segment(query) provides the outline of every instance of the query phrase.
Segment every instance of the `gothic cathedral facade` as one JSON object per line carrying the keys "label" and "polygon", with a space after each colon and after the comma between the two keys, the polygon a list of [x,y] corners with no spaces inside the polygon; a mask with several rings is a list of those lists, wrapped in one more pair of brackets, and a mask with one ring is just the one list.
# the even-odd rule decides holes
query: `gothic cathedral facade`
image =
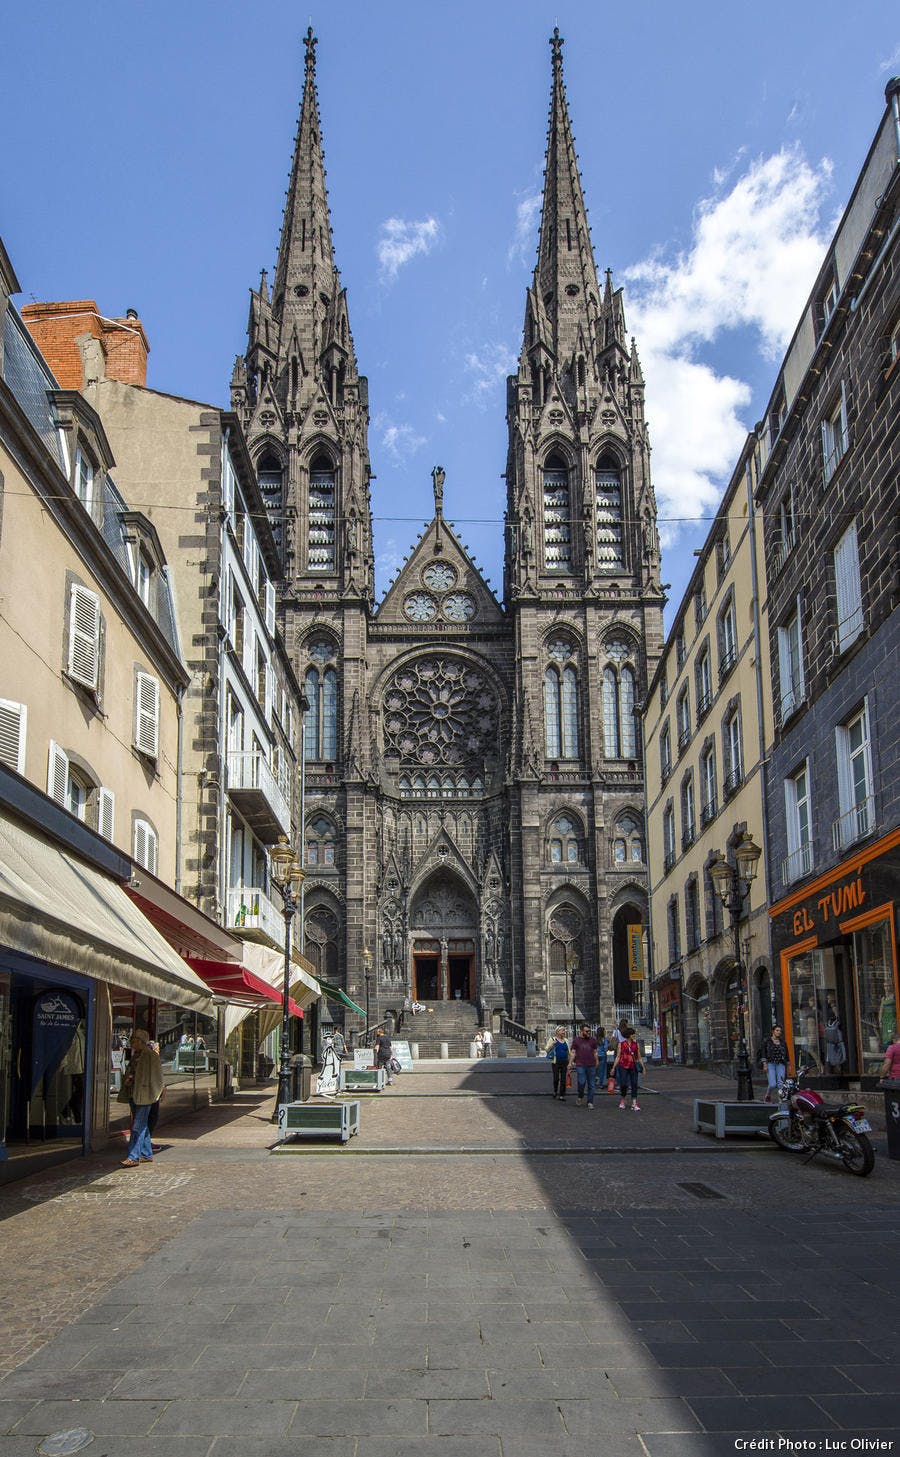
{"label": "gothic cathedral facade", "polygon": [[537,266],[527,294],[520,364],[507,386],[508,455],[503,601],[497,600],[443,515],[443,471],[433,471],[434,517],[383,600],[375,606],[367,381],[358,371],[344,290],[334,261],[315,76],[315,38],[307,35],[305,84],[274,281],[252,291],[247,352],[235,362],[231,389],[285,559],[281,609],[286,645],[306,694],[304,947],[325,978],[358,1002],[369,993],[373,1018],[399,1011],[405,999],[471,1002],[486,1021],[504,1015],[540,1032],[577,1012],[592,1022],[611,1016],[614,1003],[633,1002],[648,898],[639,707],[661,651],[663,595],[640,362],[626,331],[621,291],[597,278],[564,86],[560,37],[552,38],[552,95]]}

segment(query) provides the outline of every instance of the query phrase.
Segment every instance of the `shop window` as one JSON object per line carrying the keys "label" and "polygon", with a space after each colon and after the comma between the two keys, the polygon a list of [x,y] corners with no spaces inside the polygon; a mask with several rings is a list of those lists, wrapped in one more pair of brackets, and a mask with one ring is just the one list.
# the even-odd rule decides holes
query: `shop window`
{"label": "shop window", "polygon": [[784,781],[788,854],[782,863],[783,881],[786,886],[809,872],[812,867],[812,805],[809,760],[804,765]]}
{"label": "shop window", "polygon": [[863,630],[864,623],[858,541],[856,521],[853,521],[836,544],[833,556],[836,598],[837,634],[837,649],[841,653],[858,638]]}
{"label": "shop window", "polygon": [[833,825],[833,841],[835,850],[840,851],[871,832],[875,824],[874,795],[868,707],[865,701],[862,708],[836,730],[836,751],[840,812]]}
{"label": "shop window", "polygon": [[852,933],[853,953],[859,1009],[859,1031],[861,1072],[872,1075],[878,1073],[886,1046],[896,1032],[897,1019],[890,920],[886,917]]}

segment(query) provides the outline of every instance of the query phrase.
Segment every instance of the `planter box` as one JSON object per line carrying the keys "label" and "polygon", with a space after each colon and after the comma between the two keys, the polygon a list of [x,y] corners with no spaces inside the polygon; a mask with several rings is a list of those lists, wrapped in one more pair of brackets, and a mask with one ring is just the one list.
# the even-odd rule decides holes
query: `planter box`
{"label": "planter box", "polygon": [[384,1088],[386,1081],[384,1068],[360,1068],[342,1067],[339,1076],[339,1088],[341,1092],[379,1092]]}
{"label": "planter box", "polygon": [[767,1133],[769,1116],[776,1110],[767,1104],[755,1102],[730,1102],[706,1099],[694,1099],[694,1130],[700,1132],[713,1132],[717,1138],[721,1139],[731,1135]]}
{"label": "planter box", "polygon": [[339,1103],[320,1104],[305,1102],[297,1102],[280,1106],[278,1117],[279,1137],[284,1140],[293,1138],[316,1139],[335,1137],[345,1144],[353,1134],[358,1134],[360,1121],[359,1104],[356,1100]]}

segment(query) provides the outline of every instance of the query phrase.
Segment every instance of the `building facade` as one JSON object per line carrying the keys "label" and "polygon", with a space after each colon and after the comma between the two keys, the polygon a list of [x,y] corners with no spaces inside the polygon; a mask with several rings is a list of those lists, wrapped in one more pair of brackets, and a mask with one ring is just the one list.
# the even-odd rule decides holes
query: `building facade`
{"label": "building facade", "polygon": [[648,695],[644,717],[648,835],[650,847],[652,949],[651,964],[663,1059],[731,1068],[738,1052],[742,1004],[748,1042],[755,1048],[771,1026],[773,1012],[766,869],[763,861],[739,916],[739,947],[736,953],[733,927],[714,889],[709,868],[720,853],[733,863],[734,847],[745,832],[762,846],[765,839],[765,750],[771,731],[771,690],[761,620],[765,583],[760,513],[754,504],[756,440],[752,434],[747,440],[677,612]]}
{"label": "building facade", "polygon": [[886,1041],[896,1027],[898,871],[900,867],[900,732],[897,725],[900,676],[900,513],[898,509],[898,378],[900,374],[900,80],[887,86],[887,107],[783,364],[767,413],[758,496],[764,514],[771,676],[776,720],[768,783],[769,850],[773,885],[772,927],[786,1035],[795,1055],[825,1077],[864,1078],[877,1074]]}
{"label": "building facade", "polygon": [[303,100],[275,274],[252,292],[247,350],[235,363],[231,395],[286,563],[283,602],[286,648],[307,695],[306,950],[325,976],[358,999],[368,992],[373,1015],[400,1010],[406,997],[537,1028],[576,1011],[595,1020],[642,987],[642,936],[646,918],[646,859],[636,712],[660,649],[662,596],[641,367],[626,329],[621,293],[596,274],[563,81],[561,39],[552,39],[552,97],[538,263],[526,299],[524,337],[517,375],[509,380],[505,586],[498,602],[444,515],[444,471],[433,471],[434,512],[430,524],[377,609],[374,600],[367,384],[356,362],[347,302],[334,261],[315,80],[315,40],[309,32]]}

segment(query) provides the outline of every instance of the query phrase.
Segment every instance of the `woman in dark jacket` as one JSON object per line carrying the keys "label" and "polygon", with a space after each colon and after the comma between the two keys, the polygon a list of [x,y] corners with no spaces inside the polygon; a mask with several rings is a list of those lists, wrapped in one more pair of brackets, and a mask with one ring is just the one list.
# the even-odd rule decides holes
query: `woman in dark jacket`
{"label": "woman in dark jacket", "polygon": [[767,1074],[768,1087],[765,1099],[767,1103],[777,1100],[773,1097],[786,1077],[788,1061],[788,1052],[783,1036],[783,1030],[780,1024],[775,1024],[768,1038],[764,1041],[762,1049],[762,1065]]}

